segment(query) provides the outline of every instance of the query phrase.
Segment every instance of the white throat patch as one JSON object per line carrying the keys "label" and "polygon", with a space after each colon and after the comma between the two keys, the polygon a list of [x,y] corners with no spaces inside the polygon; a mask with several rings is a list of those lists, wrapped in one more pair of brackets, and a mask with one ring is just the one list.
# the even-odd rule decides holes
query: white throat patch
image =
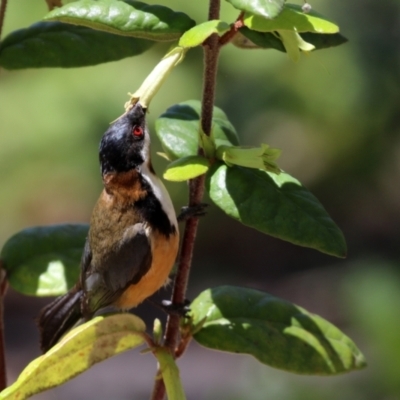
{"label": "white throat patch", "polygon": [[170,221],[175,227],[177,229],[178,225],[175,211],[170,197],[168,192],[163,183],[154,173],[150,171],[149,165],[150,161],[150,135],[147,125],[145,128],[145,141],[142,152],[143,159],[145,160],[141,167],[142,177],[148,182],[152,188],[153,192],[156,197],[160,202],[162,208],[167,215]]}
{"label": "white throat patch", "polygon": [[150,171],[146,161],[141,168],[142,176],[150,185],[156,198],[160,201],[162,208],[167,215],[171,223],[177,228],[177,220],[175,211],[170,197],[168,192],[163,183],[155,174]]}

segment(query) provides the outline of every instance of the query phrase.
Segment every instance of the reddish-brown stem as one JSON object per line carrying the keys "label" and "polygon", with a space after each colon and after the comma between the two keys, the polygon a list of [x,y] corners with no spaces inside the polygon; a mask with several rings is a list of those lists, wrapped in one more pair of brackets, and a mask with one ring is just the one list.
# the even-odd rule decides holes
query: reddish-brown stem
{"label": "reddish-brown stem", "polygon": [[7,3],[8,0],[1,0],[0,7],[0,38],[1,40],[1,36],[4,23],[5,15],[6,11]]}
{"label": "reddish-brown stem", "polygon": [[6,388],[7,384],[7,376],[6,367],[5,352],[4,329],[4,313],[3,300],[7,289],[8,283],[6,278],[6,274],[4,269],[2,260],[0,260],[0,391]]}
{"label": "reddish-brown stem", "polygon": [[210,135],[212,126],[212,122],[213,110],[216,86],[216,79],[219,51],[219,36],[216,33],[207,39],[204,44],[204,76],[203,97],[202,101],[201,124],[202,131],[207,135]]}
{"label": "reddish-brown stem", "polygon": [[210,20],[219,19],[220,13],[220,0],[210,0],[209,3],[208,20]]}
{"label": "reddish-brown stem", "polygon": [[[204,42],[204,76],[202,98],[201,127],[203,131],[206,135],[210,135],[212,126],[213,108],[215,95],[217,70],[219,50],[219,37],[215,33]],[[199,220],[197,216],[187,220],[182,239],[182,243],[177,273],[175,279],[172,297],[172,302],[176,304],[182,304],[186,297],[186,292]],[[178,344],[179,336],[179,316],[174,315],[170,315],[167,322],[164,345],[171,349],[172,354],[181,356],[190,340],[186,339]],[[195,206],[201,203],[204,191],[205,183],[205,175],[189,181],[189,206]],[[154,400],[162,400],[165,396],[165,386],[162,379],[157,379],[155,383],[151,399]],[[210,0],[208,19],[211,20],[219,18],[220,0]]]}
{"label": "reddish-brown stem", "polygon": [[161,377],[161,371],[157,370],[155,381],[152,394],[151,395],[151,400],[163,400],[165,396],[166,390],[164,383]]}
{"label": "reddish-brown stem", "polygon": [[[190,218],[186,223],[182,240],[182,244],[179,263],[177,273],[174,284],[172,299],[173,304],[183,304],[185,300],[188,281],[192,259],[198,224],[199,222],[198,217]],[[179,315],[170,315],[168,321],[165,339],[165,345],[173,351],[177,344],[179,329]],[[195,206],[200,204],[204,193],[204,185],[205,177],[203,176],[189,182],[189,206]]]}
{"label": "reddish-brown stem", "polygon": [[240,13],[237,19],[233,25],[232,23],[231,29],[220,37],[219,42],[220,46],[222,46],[230,42],[237,33],[239,29],[243,27],[244,25],[243,19],[244,13],[242,13],[244,12]]}
{"label": "reddish-brown stem", "polygon": [[62,3],[61,0],[46,0],[46,2],[48,6],[49,11],[53,10],[56,7],[62,7]]}

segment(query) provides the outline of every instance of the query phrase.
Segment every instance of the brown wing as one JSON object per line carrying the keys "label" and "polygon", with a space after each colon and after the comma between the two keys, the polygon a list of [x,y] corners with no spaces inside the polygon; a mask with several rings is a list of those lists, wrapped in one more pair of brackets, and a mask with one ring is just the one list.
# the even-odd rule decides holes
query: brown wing
{"label": "brown wing", "polygon": [[114,250],[109,252],[101,261],[100,265],[93,266],[87,265],[82,275],[85,276],[83,284],[84,290],[84,298],[83,309],[85,316],[90,316],[98,310],[102,308],[113,304],[130,284],[137,283],[145,273],[149,270],[152,260],[151,249],[151,245],[142,223],[138,223],[125,230],[123,237]]}

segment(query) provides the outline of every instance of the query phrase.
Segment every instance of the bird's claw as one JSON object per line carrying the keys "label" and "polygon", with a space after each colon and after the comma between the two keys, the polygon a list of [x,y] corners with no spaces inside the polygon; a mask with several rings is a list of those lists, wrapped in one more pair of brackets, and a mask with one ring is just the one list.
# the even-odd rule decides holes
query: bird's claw
{"label": "bird's claw", "polygon": [[189,312],[190,312],[190,301],[186,298],[183,303],[173,303],[169,300],[162,300],[160,307],[168,314],[170,314],[177,315],[181,317],[187,317]]}
{"label": "bird's claw", "polygon": [[207,203],[200,203],[200,204],[193,206],[185,206],[181,208],[181,212],[177,218],[179,222],[184,222],[193,217],[200,217],[205,215],[206,213],[205,209],[209,206]]}

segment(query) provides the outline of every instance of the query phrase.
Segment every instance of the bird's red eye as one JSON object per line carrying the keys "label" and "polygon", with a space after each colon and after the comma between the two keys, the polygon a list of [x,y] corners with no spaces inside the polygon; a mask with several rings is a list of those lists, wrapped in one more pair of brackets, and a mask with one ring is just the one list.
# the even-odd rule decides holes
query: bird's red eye
{"label": "bird's red eye", "polygon": [[132,130],[132,134],[137,137],[141,137],[143,135],[143,131],[142,127],[138,126],[134,126]]}

